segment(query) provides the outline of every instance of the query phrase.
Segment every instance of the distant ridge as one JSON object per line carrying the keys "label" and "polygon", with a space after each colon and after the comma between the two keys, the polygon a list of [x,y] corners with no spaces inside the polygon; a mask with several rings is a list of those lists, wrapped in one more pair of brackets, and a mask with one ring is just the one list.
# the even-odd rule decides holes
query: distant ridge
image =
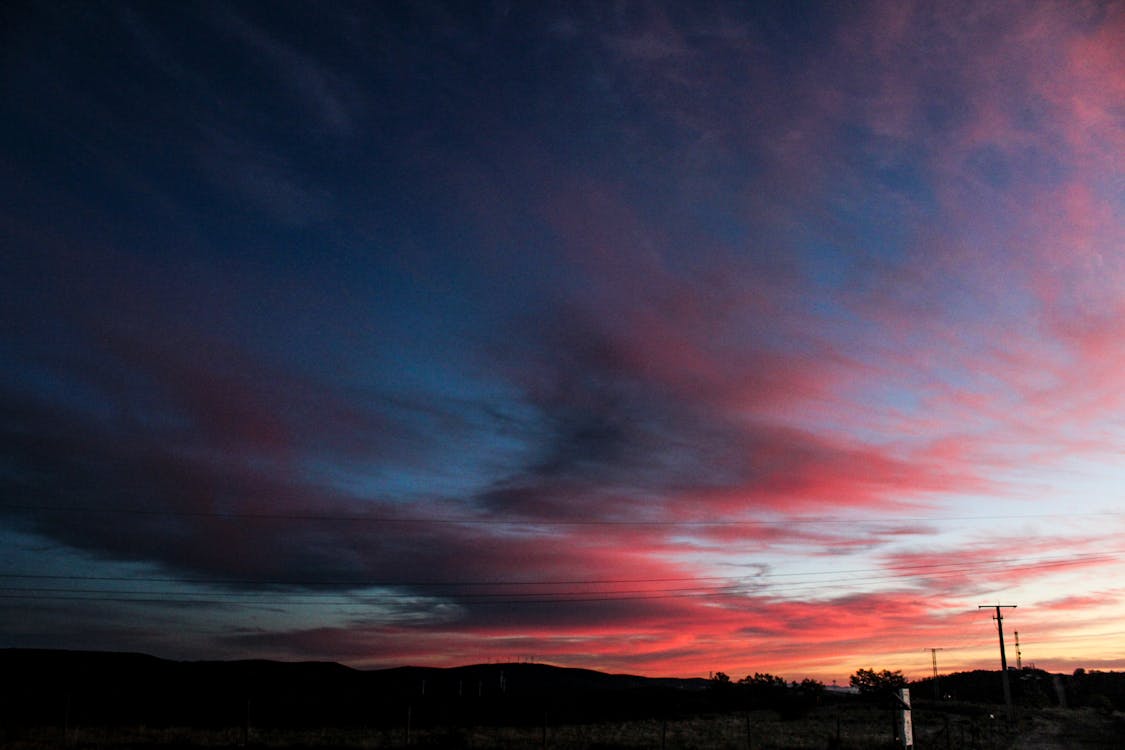
{"label": "distant ridge", "polygon": [[499,680],[502,675],[506,686],[548,691],[555,690],[620,690],[653,687],[662,687],[691,690],[706,688],[708,680],[701,678],[655,678],[625,674],[607,673],[590,669],[566,667],[532,662],[478,664],[444,668],[408,666],[370,671],[366,673],[378,677],[390,674],[400,674],[410,676],[431,676],[439,680]]}
{"label": "distant ridge", "polygon": [[66,721],[93,724],[137,723],[236,726],[248,720],[275,725],[371,725],[398,722],[409,705],[417,722],[425,722],[428,713],[445,716],[462,710],[481,720],[511,720],[511,715],[541,715],[544,707],[577,714],[633,714],[653,707],[695,703],[707,692],[708,679],[655,678],[533,663],[489,663],[446,668],[409,666],[364,671],[329,661],[288,662],[267,660],[173,661],[141,653],[23,649],[0,649],[0,711],[31,723],[62,723],[65,710]]}
{"label": "distant ridge", "polygon": [[697,690],[706,687],[709,681],[703,678],[648,677],[553,665],[535,662],[493,662],[450,667],[404,666],[374,669],[359,669],[330,661],[287,661],[262,659],[210,660],[172,660],[135,652],[2,648],[0,652],[0,667],[5,673],[35,680],[48,671],[56,676],[64,673],[73,677],[91,677],[108,669],[118,676],[158,676],[162,674],[181,678],[188,673],[213,673],[217,676],[275,677],[287,673],[293,676],[309,677],[315,674],[365,681],[369,685],[391,685],[399,689],[407,682],[426,679],[436,684],[453,680],[498,680],[503,674],[506,685],[514,687],[514,679],[522,689],[548,690],[616,690],[651,687]]}

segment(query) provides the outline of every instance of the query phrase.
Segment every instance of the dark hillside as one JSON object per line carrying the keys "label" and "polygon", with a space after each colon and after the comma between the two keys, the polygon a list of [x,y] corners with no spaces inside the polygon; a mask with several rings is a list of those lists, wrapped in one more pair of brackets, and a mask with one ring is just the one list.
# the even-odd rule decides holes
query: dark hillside
{"label": "dark hillside", "polygon": [[266,661],[175,662],[139,654],[95,652],[17,650],[0,650],[0,671],[5,677],[0,688],[0,717],[7,723],[106,725],[141,723],[149,725],[238,726],[245,722],[273,726],[372,726],[401,723],[408,710],[417,725],[456,722],[465,715],[480,721],[502,723],[541,721],[545,711],[569,719],[598,719],[695,709],[707,699],[706,680],[653,679],[537,664],[484,664],[446,669],[413,667],[366,671],[320,662],[290,663]]}
{"label": "dark hillside", "polygon": [[[1014,704],[1027,708],[1058,707],[1108,709],[1125,710],[1125,673],[1077,670],[1072,675],[1054,674],[1033,668],[1009,669],[1009,683]],[[937,687],[943,699],[984,704],[999,704],[1003,702],[1003,689],[1000,671],[977,670],[940,676]],[[932,677],[912,683],[912,696],[917,700],[929,700],[935,695]]]}
{"label": "dark hillside", "polygon": [[[974,670],[943,675],[938,678],[938,689],[942,698],[957,701],[986,704],[1003,704],[1003,685],[1000,671]],[[1055,676],[1041,670],[1025,669],[1021,670],[1009,670],[1009,683],[1014,703],[1027,707],[1038,707],[1059,705],[1054,684]],[[912,697],[917,700],[928,700],[934,697],[934,682],[931,677],[911,684]]]}
{"label": "dark hillside", "polygon": [[[323,662],[288,663],[268,661],[174,662],[140,654],[19,650],[0,650],[0,730],[28,727],[160,727],[306,729],[336,728],[455,731],[468,726],[536,727],[646,719],[686,720],[700,716],[764,711],[785,722],[800,721],[820,710],[862,710],[866,698],[834,694],[787,684],[778,678],[735,683],[693,679],[657,679],[527,663],[483,664],[444,669],[411,667],[366,671]],[[1010,677],[1016,707],[1053,710],[1063,697],[1069,707],[1104,712],[1125,706],[1125,674],[1077,671],[1072,675],[1055,675],[1039,670],[1011,670]],[[943,698],[934,704],[932,681],[922,680],[911,685],[919,722],[936,712],[957,717],[953,724],[970,728],[993,714],[1003,698],[999,671],[974,671],[941,676],[939,685]]]}
{"label": "dark hillside", "polygon": [[325,720],[342,719],[357,708],[365,693],[361,673],[335,663],[283,663],[264,661],[207,662],[174,662],[140,654],[96,652],[0,650],[0,670],[5,676],[0,692],[5,720],[25,723],[118,724],[122,723],[185,724],[208,726],[243,724],[249,710],[251,715],[268,715],[272,721],[291,714],[294,707],[301,707],[303,713]]}

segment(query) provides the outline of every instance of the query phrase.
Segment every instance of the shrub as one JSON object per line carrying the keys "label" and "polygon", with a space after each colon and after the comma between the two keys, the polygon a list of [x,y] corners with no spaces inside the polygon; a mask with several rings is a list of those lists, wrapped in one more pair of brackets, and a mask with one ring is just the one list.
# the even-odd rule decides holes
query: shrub
{"label": "shrub", "polygon": [[872,669],[861,669],[850,677],[851,686],[857,688],[862,695],[882,695],[891,694],[907,686],[907,681],[900,670],[891,671],[884,669],[878,672]]}

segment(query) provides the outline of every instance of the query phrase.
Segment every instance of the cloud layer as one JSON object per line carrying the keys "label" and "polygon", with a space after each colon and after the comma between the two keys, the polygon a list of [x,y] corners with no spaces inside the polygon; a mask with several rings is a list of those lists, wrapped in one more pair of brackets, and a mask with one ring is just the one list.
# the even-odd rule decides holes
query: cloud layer
{"label": "cloud layer", "polygon": [[8,542],[1,635],[7,644],[149,649],[166,655],[331,658],[362,665],[449,664],[516,656],[647,674],[763,671],[840,680],[860,666],[925,669],[931,645],[962,667],[992,664],[991,624],[977,604],[1012,598],[1039,665],[1110,665],[1095,623],[1120,609],[1120,447],[1125,428],[1119,323],[1125,313],[1121,174],[1125,15],[1118,3],[945,5],[873,3],[820,11],[644,4],[629,8],[464,10],[438,5],[322,10],[283,4],[263,15],[243,7],[26,10],[6,57],[2,232],[12,260],[3,280],[1,534]]}

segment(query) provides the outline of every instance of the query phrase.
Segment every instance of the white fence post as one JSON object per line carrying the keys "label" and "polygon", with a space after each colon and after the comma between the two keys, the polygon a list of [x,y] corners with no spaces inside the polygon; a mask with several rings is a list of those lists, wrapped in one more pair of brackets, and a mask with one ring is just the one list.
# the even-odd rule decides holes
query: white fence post
{"label": "white fence post", "polygon": [[913,736],[911,710],[910,693],[909,688],[904,688],[899,690],[898,696],[900,703],[899,709],[898,734],[901,739],[903,750],[910,750],[913,746]]}

